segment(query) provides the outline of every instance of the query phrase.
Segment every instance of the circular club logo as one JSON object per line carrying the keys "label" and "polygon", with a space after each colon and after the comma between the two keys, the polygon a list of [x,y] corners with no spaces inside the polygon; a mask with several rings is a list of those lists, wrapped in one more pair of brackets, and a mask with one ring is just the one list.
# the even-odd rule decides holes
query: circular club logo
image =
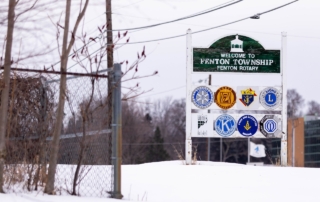
{"label": "circular club logo", "polygon": [[232,135],[235,132],[236,128],[236,123],[235,119],[232,116],[225,114],[221,115],[216,119],[214,126],[216,131],[220,136],[224,137],[228,137]]}
{"label": "circular club logo", "polygon": [[262,106],[267,109],[275,109],[280,106],[281,100],[281,95],[279,91],[275,88],[271,87],[267,88],[266,88],[260,93],[260,97],[259,100]]}
{"label": "circular club logo", "polygon": [[280,122],[279,118],[278,118],[274,115],[265,115],[260,121],[260,131],[264,136],[268,138],[269,137],[277,137],[281,136],[281,130],[278,129],[282,126],[280,125],[279,127]]}
{"label": "circular club logo", "polygon": [[235,91],[231,88],[226,86],[223,86],[218,89],[215,94],[215,101],[218,106],[223,109],[228,109],[232,107],[236,102],[236,95]]}
{"label": "circular club logo", "polygon": [[196,106],[201,109],[204,109],[210,106],[213,102],[213,93],[210,88],[203,86],[199,86],[201,87],[197,87],[192,93],[192,101],[194,104]]}
{"label": "circular club logo", "polygon": [[258,128],[258,122],[253,116],[249,115],[244,115],[238,120],[237,127],[240,134],[244,136],[252,136],[257,132]]}

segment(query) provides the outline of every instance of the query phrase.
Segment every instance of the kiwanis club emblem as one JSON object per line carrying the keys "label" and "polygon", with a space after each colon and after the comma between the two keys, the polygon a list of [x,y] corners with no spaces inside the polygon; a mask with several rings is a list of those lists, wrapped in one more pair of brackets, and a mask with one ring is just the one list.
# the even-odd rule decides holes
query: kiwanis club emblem
{"label": "kiwanis club emblem", "polygon": [[255,95],[256,96],[258,96],[254,93],[256,92],[250,88],[249,89],[243,90],[241,90],[241,93],[242,97],[243,98],[239,99],[244,105],[248,107],[251,103],[253,103]]}
{"label": "kiwanis club emblem", "polygon": [[201,109],[204,109],[210,106],[213,102],[213,93],[210,88],[209,88],[205,86],[198,86],[192,93],[192,101],[195,106]]}
{"label": "kiwanis club emblem", "polygon": [[236,102],[236,95],[235,91],[232,88],[225,86],[221,87],[215,92],[215,101],[218,106],[223,109],[228,109],[232,107]]}
{"label": "kiwanis club emblem", "polygon": [[222,114],[224,115],[220,115],[216,120],[214,126],[215,130],[220,136],[224,137],[228,137],[232,135],[235,132],[236,128],[236,123],[235,119],[231,116],[227,114]]}

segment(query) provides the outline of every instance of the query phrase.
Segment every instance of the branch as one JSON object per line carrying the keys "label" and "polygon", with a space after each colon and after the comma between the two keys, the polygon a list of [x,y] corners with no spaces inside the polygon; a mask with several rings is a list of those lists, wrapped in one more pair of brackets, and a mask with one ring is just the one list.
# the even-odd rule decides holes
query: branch
{"label": "branch", "polygon": [[75,41],[75,37],[74,35],[77,31],[79,25],[86,11],[89,1],[90,0],[86,0],[85,5],[83,9],[78,16],[76,23],[72,32],[72,35],[71,40],[67,49],[67,54],[68,56],[70,52],[73,45]]}

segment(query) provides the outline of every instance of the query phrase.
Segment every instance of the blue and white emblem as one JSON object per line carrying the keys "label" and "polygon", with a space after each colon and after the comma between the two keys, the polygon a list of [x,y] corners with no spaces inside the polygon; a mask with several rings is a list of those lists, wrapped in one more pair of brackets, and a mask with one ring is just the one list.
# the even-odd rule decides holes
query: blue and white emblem
{"label": "blue and white emblem", "polygon": [[273,133],[278,129],[277,122],[275,120],[271,119],[267,119],[264,123],[264,125],[263,126],[265,131],[269,134]]}
{"label": "blue and white emblem", "polygon": [[281,129],[280,131],[281,126],[281,122],[279,118],[275,115],[265,115],[260,121],[260,131],[266,138],[281,137]]}
{"label": "blue and white emblem", "polygon": [[252,136],[257,132],[258,128],[258,121],[253,116],[249,115],[244,115],[238,120],[237,127],[240,134],[244,136]]}
{"label": "blue and white emblem", "polygon": [[278,108],[281,102],[281,95],[279,91],[276,88],[270,87],[263,89],[262,92],[260,94],[259,100],[262,106],[267,109],[270,110],[270,109],[274,109]]}
{"label": "blue and white emblem", "polygon": [[205,86],[198,86],[192,93],[192,101],[195,106],[201,109],[204,109],[209,107],[213,102],[213,93],[210,88],[209,88]]}
{"label": "blue and white emblem", "polygon": [[228,137],[232,135],[235,132],[236,128],[236,123],[235,119],[231,116],[227,114],[222,114],[224,115],[220,115],[216,120],[214,126],[215,130],[220,136],[224,137]]}

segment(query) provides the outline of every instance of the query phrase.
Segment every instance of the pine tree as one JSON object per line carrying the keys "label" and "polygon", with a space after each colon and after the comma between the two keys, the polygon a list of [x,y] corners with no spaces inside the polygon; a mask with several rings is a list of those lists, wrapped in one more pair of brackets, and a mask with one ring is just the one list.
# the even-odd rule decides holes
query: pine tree
{"label": "pine tree", "polygon": [[148,146],[147,150],[146,161],[149,162],[153,162],[164,161],[169,159],[169,155],[165,149],[163,144],[164,140],[161,135],[161,133],[159,127],[157,126],[153,137],[152,138],[151,142],[152,144]]}

